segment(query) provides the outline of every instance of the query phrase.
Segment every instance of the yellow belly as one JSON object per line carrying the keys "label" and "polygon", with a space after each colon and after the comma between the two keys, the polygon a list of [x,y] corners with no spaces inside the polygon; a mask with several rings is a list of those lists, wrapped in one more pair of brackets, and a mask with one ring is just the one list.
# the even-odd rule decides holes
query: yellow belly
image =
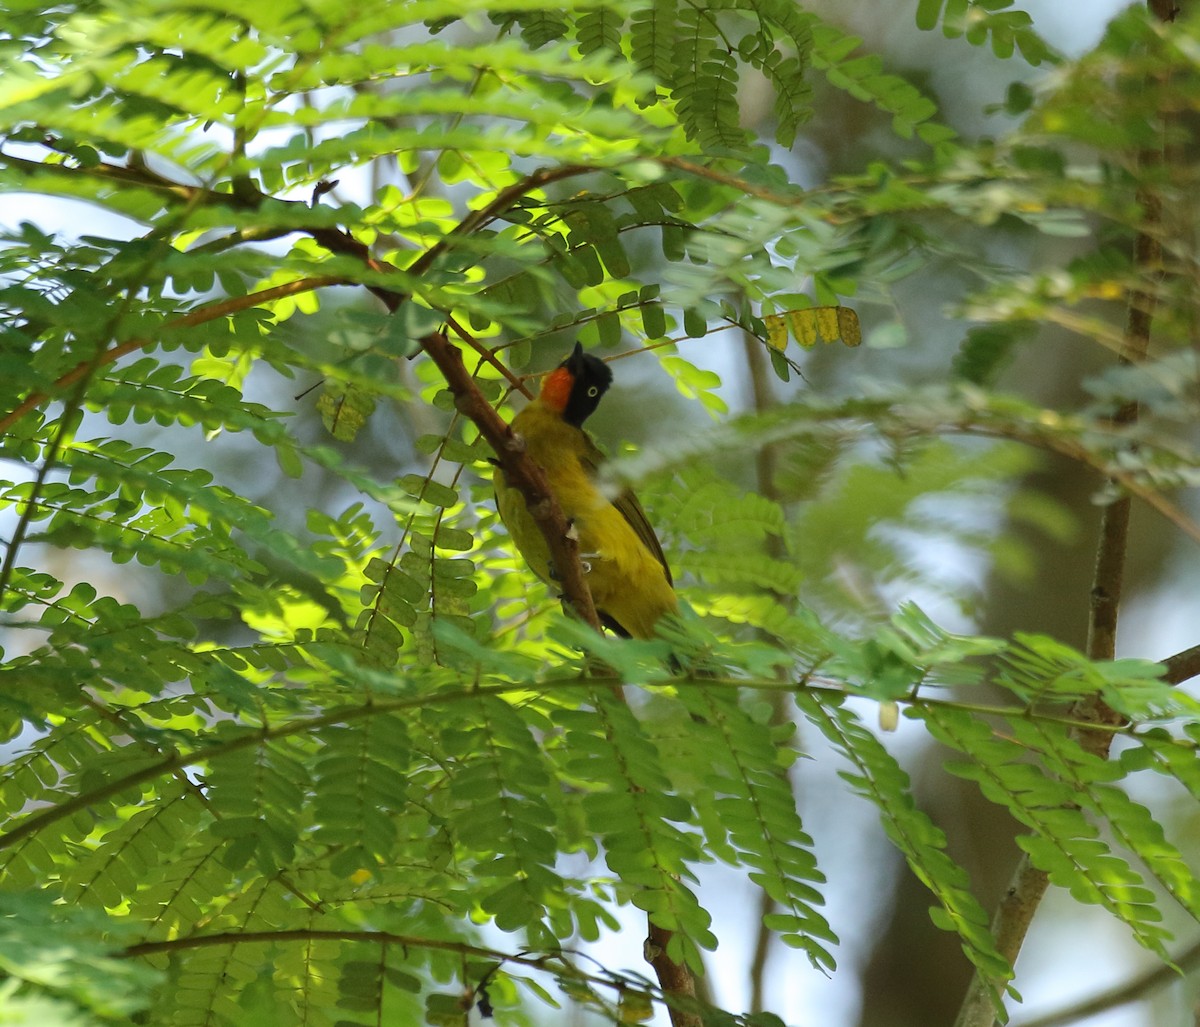
{"label": "yellow belly", "polygon": [[[660,616],[677,609],[676,598],[663,567],[638,536],[621,512],[596,489],[586,463],[591,447],[583,433],[534,402],[514,419],[513,429],[523,436],[528,454],[545,469],[556,499],[575,530],[588,584],[598,612],[617,623],[630,637],[651,638]],[[553,588],[557,588],[544,538],[527,509],[521,492],[508,486],[500,469],[494,475],[498,510],[516,547],[535,574]]]}

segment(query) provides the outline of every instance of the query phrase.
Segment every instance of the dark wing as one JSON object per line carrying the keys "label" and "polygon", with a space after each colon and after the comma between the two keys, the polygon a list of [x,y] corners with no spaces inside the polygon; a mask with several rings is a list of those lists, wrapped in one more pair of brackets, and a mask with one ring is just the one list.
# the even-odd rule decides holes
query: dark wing
{"label": "dark wing", "polygon": [[[625,490],[612,503],[632,528],[638,537],[662,566],[668,583],[673,585],[672,574],[659,540],[635,494],[630,490]],[[585,432],[586,452],[581,461],[588,473],[594,475],[605,457],[589,436]]]}

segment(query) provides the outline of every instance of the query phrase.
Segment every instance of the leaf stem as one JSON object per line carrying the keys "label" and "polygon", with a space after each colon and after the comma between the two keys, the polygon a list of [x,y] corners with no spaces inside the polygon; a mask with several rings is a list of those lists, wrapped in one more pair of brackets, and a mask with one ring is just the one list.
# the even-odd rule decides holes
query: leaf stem
{"label": "leaf stem", "polygon": [[[165,754],[163,758],[57,804],[32,813],[10,830],[0,835],[0,851],[14,845],[42,828],[136,786],[186,767],[201,764],[258,744],[313,732],[334,724],[351,722],[370,716],[426,708],[437,704],[477,700],[480,695],[538,692],[551,693],[558,690],[593,689],[596,681],[582,675],[534,682],[516,681],[493,685],[473,685],[455,690],[390,699],[374,696],[371,701],[357,707],[340,707],[317,716],[300,718],[281,725],[265,726],[230,739],[200,746],[185,752]],[[662,685],[671,689],[686,687],[771,691],[804,691],[844,698],[848,693],[840,685],[816,685],[806,679],[803,684],[766,679],[714,678],[693,679],[672,677]],[[924,697],[912,705],[937,706],[973,712],[983,716],[1030,716],[1028,708],[983,705]],[[1068,718],[1035,714],[1037,719],[1074,726],[1083,726]],[[1107,728],[1096,726],[1092,730],[1108,730],[1111,734],[1129,733],[1129,727],[1118,725]]]}
{"label": "leaf stem", "polygon": [[[420,949],[451,952],[467,957],[518,965],[598,986],[624,990],[645,988],[644,979],[628,978],[611,972],[587,973],[565,959],[566,950],[535,954],[527,952],[512,953],[455,940],[384,932],[349,929],[284,929],[277,930],[201,934],[135,944],[115,953],[116,958],[132,959],[202,948],[235,946],[245,944],[268,944],[309,943],[315,941],[337,941],[385,946],[394,945],[404,949]],[[650,991],[645,991],[649,997],[663,999]],[[587,958],[586,953],[569,953]]]}
{"label": "leaf stem", "polygon": [[[311,291],[325,286],[346,284],[343,278],[331,276],[317,276],[302,279],[241,296],[223,300],[197,308],[164,324],[162,331],[191,327],[284,297]],[[57,393],[82,380],[99,368],[108,365],[125,356],[154,344],[157,339],[135,338],[107,348],[91,360],[82,362],[56,380],[47,392],[32,392],[22,402],[0,418],[0,433],[5,432],[25,415],[52,398]]]}

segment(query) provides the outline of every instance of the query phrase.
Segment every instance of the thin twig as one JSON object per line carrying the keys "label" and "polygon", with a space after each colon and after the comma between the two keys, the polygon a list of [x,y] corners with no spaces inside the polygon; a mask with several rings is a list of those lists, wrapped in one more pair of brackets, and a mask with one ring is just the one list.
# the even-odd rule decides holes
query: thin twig
{"label": "thin twig", "polygon": [[1181,982],[1180,971],[1186,974],[1200,965],[1200,942],[1197,942],[1170,963],[1165,963],[1126,983],[1099,993],[1060,1009],[1021,1023],[1017,1027],[1062,1027],[1097,1015],[1144,998],[1151,992],[1168,984]]}
{"label": "thin twig", "polygon": [[[344,279],[332,276],[317,276],[299,280],[245,295],[205,305],[164,324],[163,331],[191,327],[287,296],[295,295],[331,285],[347,284]],[[154,344],[157,339],[135,338],[106,349],[93,360],[82,362],[58,378],[47,392],[35,392],[30,394],[17,406],[0,418],[0,432],[6,431],[21,418],[100,367],[106,366],[125,356]]]}
{"label": "thin twig", "polygon": [[[755,940],[749,970],[750,999],[749,1008],[752,1013],[763,1012],[766,1004],[766,967],[777,936],[767,925],[769,916],[779,911],[779,902],[764,888],[760,888],[756,912]],[[743,350],[748,370],[754,412],[761,415],[779,405],[771,386],[769,369],[761,341],[748,332],[742,331]],[[761,495],[776,502],[781,501],[776,479],[780,446],[772,441],[758,447],[755,455],[756,487]],[[772,533],[766,536],[765,545],[770,558],[782,562],[789,557],[783,539],[779,534]],[[785,723],[788,718],[785,692],[772,692],[770,696],[773,724]],[[771,591],[773,600],[789,610],[794,609],[796,598]],[[784,769],[778,772],[791,790],[791,781]],[[783,681],[787,672],[781,667],[776,673]]]}
{"label": "thin twig", "polygon": [[496,357],[493,351],[484,346],[478,339],[451,315],[446,314],[446,325],[478,355],[482,361],[500,372],[510,384],[513,391],[518,391],[528,399],[532,399],[532,394],[524,382]]}
{"label": "thin twig", "polygon": [[381,945],[394,945],[404,950],[411,949],[453,952],[461,956],[517,965],[544,971],[599,986],[621,989],[629,988],[633,983],[610,973],[590,974],[567,961],[565,951],[537,954],[526,952],[511,953],[454,940],[401,934],[384,931],[368,931],[352,929],[284,929],[273,931],[230,932],[194,935],[159,941],[150,941],[131,945],[117,953],[115,957],[130,959],[154,955],[169,955],[176,952],[200,948],[229,947],[246,944],[265,944],[276,945],[317,941],[336,941]]}
{"label": "thin twig", "polygon": [[73,423],[82,406],[88,379],[97,365],[97,360],[92,360],[80,380],[57,423],[51,442],[46,448],[28,497],[25,501],[16,525],[6,547],[3,561],[0,565],[0,600],[7,592],[16,568],[16,562],[30,525],[36,515],[39,505],[38,499],[65,443],[67,435],[73,430]]}
{"label": "thin twig", "polygon": [[[478,700],[480,696],[498,696],[529,692],[529,681],[516,681],[491,685],[479,684],[455,690],[393,699],[376,698],[361,707],[341,707],[333,711],[280,724],[261,726],[258,731],[228,740],[202,744],[189,751],[164,754],[160,760],[117,777],[111,777],[90,790],[77,793],[61,803],[29,813],[8,831],[0,834],[0,850],[13,846],[41,829],[132,788],[187,767],[202,764],[266,742],[314,732],[332,724],[347,723],[372,716],[427,708],[433,705]],[[846,698],[845,683],[837,679],[821,685],[813,675],[806,675],[801,684],[764,679],[706,677],[702,681],[673,676],[668,687],[674,689],[694,687],[710,690],[720,688],[738,692],[753,689],[769,693],[794,691],[800,688],[833,701]],[[910,701],[914,707],[936,707],[973,713],[979,716],[1001,718],[1032,717],[1039,721],[1074,727],[1082,726],[1078,722],[1062,716],[1031,713],[1027,705],[992,705],[926,697]],[[594,680],[573,676],[537,681],[538,693],[594,689]],[[1108,729],[1114,734],[1134,736],[1130,726],[1118,726]],[[246,652],[244,647],[228,649],[233,653]]]}

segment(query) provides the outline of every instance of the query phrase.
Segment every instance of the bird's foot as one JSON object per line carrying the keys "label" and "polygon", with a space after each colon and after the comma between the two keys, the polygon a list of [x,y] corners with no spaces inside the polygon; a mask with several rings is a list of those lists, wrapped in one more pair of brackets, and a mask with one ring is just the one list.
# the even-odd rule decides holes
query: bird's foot
{"label": "bird's foot", "polygon": [[[588,574],[592,572],[593,566],[592,561],[601,559],[602,554],[595,552],[590,553],[579,553],[581,568],[584,574]],[[561,579],[552,559],[547,564],[547,574],[551,581],[560,581]]]}

